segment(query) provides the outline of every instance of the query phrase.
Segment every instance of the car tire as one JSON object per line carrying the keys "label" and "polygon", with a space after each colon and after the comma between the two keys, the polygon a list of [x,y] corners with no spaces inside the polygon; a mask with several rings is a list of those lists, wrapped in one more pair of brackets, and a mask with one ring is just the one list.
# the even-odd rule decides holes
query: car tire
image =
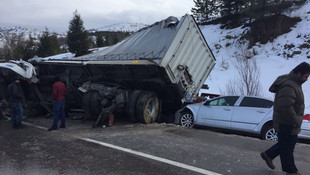
{"label": "car tire", "polygon": [[193,112],[187,111],[183,111],[180,116],[179,122],[181,126],[189,128],[192,128],[194,125],[194,117],[192,113]]}
{"label": "car tire", "polygon": [[147,92],[141,92],[140,96],[138,98],[136,108],[136,115],[138,119],[141,123],[150,124],[154,122],[158,119],[160,109],[159,100],[156,94],[155,93]]}
{"label": "car tire", "polygon": [[263,127],[262,134],[262,139],[265,140],[278,141],[278,133],[274,128],[272,124],[267,124],[267,125]]}

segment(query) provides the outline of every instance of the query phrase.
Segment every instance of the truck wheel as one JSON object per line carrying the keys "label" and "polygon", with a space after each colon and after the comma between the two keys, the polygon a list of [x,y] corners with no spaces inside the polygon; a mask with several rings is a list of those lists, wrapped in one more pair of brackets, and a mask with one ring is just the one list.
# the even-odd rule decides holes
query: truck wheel
{"label": "truck wheel", "polygon": [[83,109],[87,115],[87,118],[91,116],[89,116],[90,114],[89,103],[90,93],[87,93],[83,95],[83,97],[82,101],[83,107],[82,105]]}
{"label": "truck wheel", "polygon": [[99,115],[101,111],[101,106],[99,96],[99,92],[97,91],[91,91],[84,94],[83,99],[83,108],[85,112],[89,115],[91,116],[87,116],[92,118],[94,117],[97,118]]}
{"label": "truck wheel", "polygon": [[136,110],[136,114],[138,118],[141,123],[149,124],[155,122],[157,119],[159,115],[160,108],[159,104],[159,100],[156,94],[148,92],[142,92],[139,97],[137,101]]}
{"label": "truck wheel", "polygon": [[89,104],[90,114],[96,117],[98,117],[101,112],[101,108],[99,96],[100,96],[98,91],[91,91],[89,102]]}
{"label": "truck wheel", "polygon": [[138,119],[136,115],[136,110],[137,100],[141,92],[142,91],[136,90],[134,91],[129,94],[127,106],[127,114],[130,120],[131,121],[135,123],[138,122]]}

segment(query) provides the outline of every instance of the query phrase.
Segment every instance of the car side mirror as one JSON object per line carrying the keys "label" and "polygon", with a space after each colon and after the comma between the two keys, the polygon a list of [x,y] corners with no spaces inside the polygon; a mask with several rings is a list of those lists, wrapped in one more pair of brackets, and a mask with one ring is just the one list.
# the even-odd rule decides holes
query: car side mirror
{"label": "car side mirror", "polygon": [[203,104],[206,106],[208,106],[210,103],[210,101],[207,101]]}

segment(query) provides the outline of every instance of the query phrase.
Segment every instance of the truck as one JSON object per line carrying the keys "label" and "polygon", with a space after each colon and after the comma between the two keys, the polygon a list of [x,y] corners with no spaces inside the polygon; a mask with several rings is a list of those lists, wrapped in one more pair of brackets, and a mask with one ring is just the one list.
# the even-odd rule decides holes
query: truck
{"label": "truck", "polygon": [[83,119],[96,119],[97,123],[101,120],[105,120],[110,114],[126,116],[133,122],[139,122],[148,124],[158,121],[173,122],[173,113],[185,102],[189,102],[195,98],[215,64],[216,60],[193,16],[186,14],[180,19],[172,17],[159,21],[132,34],[119,43],[92,53],[78,57],[57,59],[49,58],[35,58],[28,61],[13,61],[0,63],[1,92],[5,99],[6,87],[12,77],[17,74],[25,80],[21,85],[24,96],[24,107],[39,112],[52,113],[52,101],[51,96],[53,81],[57,75],[66,84],[68,91],[66,98],[66,112],[79,111],[83,114]]}

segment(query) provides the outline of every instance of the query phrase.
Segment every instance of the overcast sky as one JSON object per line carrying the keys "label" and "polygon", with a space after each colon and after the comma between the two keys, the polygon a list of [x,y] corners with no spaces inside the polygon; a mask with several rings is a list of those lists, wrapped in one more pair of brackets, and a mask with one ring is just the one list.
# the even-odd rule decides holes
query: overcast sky
{"label": "overcast sky", "polygon": [[191,14],[190,9],[195,6],[193,0],[113,0],[0,0],[0,26],[22,26],[40,29],[44,30],[46,26],[50,32],[66,32],[68,29],[69,22],[73,17],[74,10],[77,10],[84,22],[84,27],[87,29],[98,28],[107,25],[119,23],[138,23],[151,24],[155,22],[166,18],[170,16],[180,17],[187,13]]}

